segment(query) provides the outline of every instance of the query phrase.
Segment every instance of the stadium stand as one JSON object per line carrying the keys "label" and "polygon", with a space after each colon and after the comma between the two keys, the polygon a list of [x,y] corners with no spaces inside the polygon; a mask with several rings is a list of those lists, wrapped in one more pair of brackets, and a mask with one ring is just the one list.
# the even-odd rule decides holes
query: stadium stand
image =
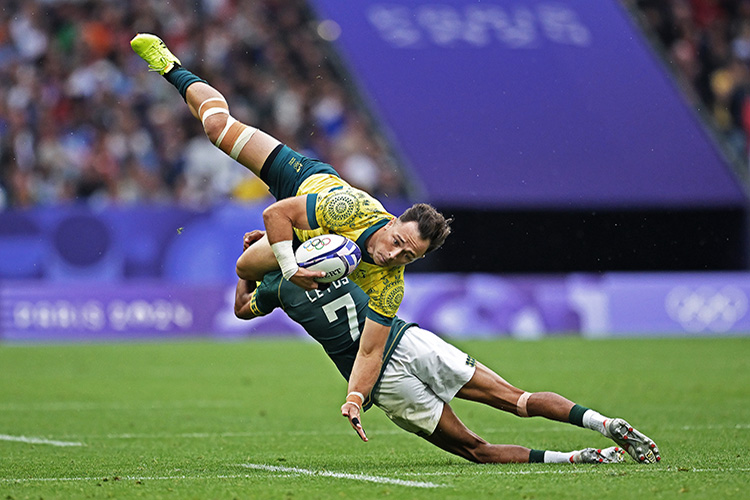
{"label": "stadium stand", "polygon": [[308,6],[304,0],[131,2],[51,0],[6,1],[0,17],[0,207],[23,207],[80,201],[92,204],[124,204],[153,201],[207,206],[228,198],[251,200],[266,196],[264,187],[212,148],[176,93],[144,70],[142,62],[130,49],[129,41],[136,31],[158,32],[181,57],[184,64],[223,90],[238,117],[258,125],[296,148],[333,163],[350,182],[376,194],[401,195],[407,187],[389,147],[347,85],[311,18]]}
{"label": "stadium stand", "polygon": [[643,24],[665,51],[667,61],[688,84],[685,89],[699,107],[703,108],[741,162],[746,165],[748,160],[748,142],[750,131],[750,0],[627,0],[627,4],[640,14]]}
{"label": "stadium stand", "polygon": [[[224,1],[127,2],[51,0],[7,1],[0,18],[0,207],[23,207],[81,200],[109,203],[172,201],[193,205],[208,205],[229,197],[242,200],[265,197],[265,189],[213,151],[174,93],[145,74],[127,42],[135,30],[159,32],[192,69],[222,88],[239,116],[264,128],[293,146],[333,163],[350,182],[378,195],[399,196],[411,190],[397,160],[335,63],[305,0],[244,2]],[[750,0],[622,0],[635,12],[639,12],[645,26],[664,47],[668,59],[690,84],[686,89],[704,109],[739,159],[746,163],[750,118]]]}

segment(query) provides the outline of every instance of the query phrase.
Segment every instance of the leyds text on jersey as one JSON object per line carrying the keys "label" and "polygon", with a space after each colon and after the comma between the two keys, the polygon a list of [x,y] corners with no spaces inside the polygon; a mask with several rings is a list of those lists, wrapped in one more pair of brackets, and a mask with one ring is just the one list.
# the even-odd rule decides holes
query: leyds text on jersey
{"label": "leyds text on jersey", "polygon": [[311,304],[331,293],[332,290],[336,290],[349,283],[348,277],[347,277],[331,282],[329,286],[323,290],[317,289],[306,291],[304,292]]}

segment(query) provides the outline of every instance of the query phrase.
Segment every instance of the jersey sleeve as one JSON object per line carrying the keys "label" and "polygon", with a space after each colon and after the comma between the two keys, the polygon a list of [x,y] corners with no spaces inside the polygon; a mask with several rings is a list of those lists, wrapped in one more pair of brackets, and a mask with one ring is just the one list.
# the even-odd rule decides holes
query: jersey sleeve
{"label": "jersey sleeve", "polygon": [[318,194],[308,195],[307,204],[308,223],[312,229],[320,228],[325,233],[333,233],[342,235],[356,241],[365,230],[384,219],[393,219],[392,215],[387,212],[377,200],[365,192],[351,187],[335,187]]}

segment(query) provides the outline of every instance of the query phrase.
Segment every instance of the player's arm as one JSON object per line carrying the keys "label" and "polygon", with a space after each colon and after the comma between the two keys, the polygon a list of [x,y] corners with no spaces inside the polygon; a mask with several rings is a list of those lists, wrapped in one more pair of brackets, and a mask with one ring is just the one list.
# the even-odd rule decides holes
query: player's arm
{"label": "player's arm", "polygon": [[242,279],[239,279],[237,283],[235,294],[235,301],[234,308],[235,316],[241,319],[248,320],[258,317],[253,311],[251,307],[252,296],[254,291],[256,290],[256,282]]}
{"label": "player's arm", "polygon": [[[236,317],[247,320],[257,317],[251,308],[251,304],[253,293],[256,289],[256,280],[248,280],[240,278],[236,286],[234,310]],[[243,253],[247,251],[250,247],[265,237],[265,231],[255,230],[246,233],[243,238]]]}
{"label": "player's arm", "polygon": [[389,335],[390,327],[367,318],[361,335],[359,348],[349,380],[347,398],[341,409],[342,415],[348,417],[350,423],[363,441],[368,441],[361,423],[361,410],[364,400],[373,388],[380,373],[385,345]]}
{"label": "player's arm", "polygon": [[313,279],[325,276],[324,272],[309,271],[298,266],[292,245],[292,240],[294,236],[294,228],[305,230],[311,229],[307,216],[307,196],[297,196],[291,198],[287,198],[274,203],[264,210],[263,216],[268,242],[285,279],[307,290],[315,289],[319,286]]}

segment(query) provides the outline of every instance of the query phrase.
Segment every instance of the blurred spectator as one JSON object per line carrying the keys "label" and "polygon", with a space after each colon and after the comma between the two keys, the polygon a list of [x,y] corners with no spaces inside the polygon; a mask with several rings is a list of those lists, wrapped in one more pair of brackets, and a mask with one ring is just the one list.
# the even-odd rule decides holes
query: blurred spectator
{"label": "blurred spectator", "polygon": [[318,34],[305,0],[136,0],[124,3],[113,0],[5,0],[0,15],[0,209],[66,202],[110,203],[161,202],[207,205],[227,199],[251,200],[268,196],[264,187],[207,141],[201,129],[168,84],[146,71],[142,60],[131,51],[129,41],[138,31],[153,32],[164,38],[186,66],[205,77],[226,96],[237,118],[262,128],[309,155],[332,162],[353,183],[377,195],[403,196],[409,189],[385,142],[329,57],[330,46]]}
{"label": "blurred spectator", "polygon": [[664,45],[669,63],[673,64],[690,85],[688,92],[693,94],[701,107],[705,110],[740,161],[747,167],[750,154],[750,0],[622,0],[639,13],[645,27],[653,32],[656,38]]}

